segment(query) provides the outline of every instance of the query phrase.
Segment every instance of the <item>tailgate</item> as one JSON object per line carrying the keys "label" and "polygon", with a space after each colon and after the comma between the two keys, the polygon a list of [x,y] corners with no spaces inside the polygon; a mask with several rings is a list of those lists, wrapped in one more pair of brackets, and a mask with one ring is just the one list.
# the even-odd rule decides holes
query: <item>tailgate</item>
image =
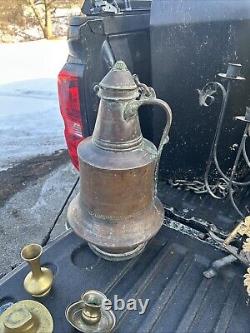
{"label": "tailgate", "polygon": [[[214,279],[208,280],[203,276],[203,271],[207,269],[212,261],[223,256],[222,252],[205,243],[182,234],[164,226],[158,234],[150,243],[142,255],[127,262],[109,262],[95,256],[89,249],[86,243],[70,232],[61,237],[48,248],[42,258],[43,263],[52,268],[55,273],[55,280],[53,290],[47,297],[40,300],[49,309],[54,319],[55,327],[55,333],[64,333],[75,332],[68,324],[64,315],[65,308],[72,302],[79,300],[81,293],[89,289],[97,289],[102,291],[113,300],[114,294],[125,300],[132,298],[144,300],[148,298],[149,302],[146,312],[140,316],[137,311],[116,311],[117,324],[114,332],[159,332],[165,333],[170,332],[233,332],[249,332],[249,309],[247,305],[246,293],[243,287],[242,275],[244,271],[242,265],[234,264],[222,270]],[[19,269],[2,279],[0,286],[0,293],[1,305],[7,302],[30,298],[23,288],[23,280],[28,271],[27,266],[22,265]]]}

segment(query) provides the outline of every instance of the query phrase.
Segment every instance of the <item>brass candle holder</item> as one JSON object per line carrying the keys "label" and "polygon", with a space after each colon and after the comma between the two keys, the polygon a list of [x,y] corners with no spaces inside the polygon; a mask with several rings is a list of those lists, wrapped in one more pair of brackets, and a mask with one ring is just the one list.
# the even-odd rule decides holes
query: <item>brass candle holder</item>
{"label": "brass candle holder", "polygon": [[28,300],[24,300],[16,303],[6,310],[3,313],[0,317],[0,333],[53,333],[53,321],[52,317],[47,308],[43,305],[35,301]]}
{"label": "brass candle holder", "polygon": [[84,305],[83,307],[82,314],[83,319],[88,325],[92,325],[96,324],[100,321],[101,317],[101,309],[103,298],[105,298],[105,295],[97,291],[91,290],[81,296],[81,299]]}
{"label": "brass candle holder", "polygon": [[108,310],[103,307],[103,302],[108,299],[103,293],[97,290],[90,290],[85,293],[81,295],[81,299],[67,307],[65,314],[67,320],[70,324],[72,326],[81,332],[88,333],[108,333],[112,331],[115,326],[116,318],[112,310]]}
{"label": "brass candle holder", "polygon": [[42,254],[43,250],[42,246],[38,244],[29,244],[22,249],[21,254],[22,259],[30,265],[31,271],[26,277],[24,281],[24,289],[34,297],[41,297],[46,296],[49,292],[51,288],[53,280],[53,274],[49,268],[41,267],[40,262],[40,258]]}

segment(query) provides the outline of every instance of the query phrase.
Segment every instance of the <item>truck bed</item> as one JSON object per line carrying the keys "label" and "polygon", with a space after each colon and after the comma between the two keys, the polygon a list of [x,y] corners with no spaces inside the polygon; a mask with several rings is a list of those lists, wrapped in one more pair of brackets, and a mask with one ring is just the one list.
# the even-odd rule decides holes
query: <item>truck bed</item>
{"label": "truck bed", "polygon": [[[191,220],[193,219],[200,220],[206,223],[210,223],[214,224],[222,231],[226,233],[232,231],[232,230],[238,222],[239,216],[233,207],[228,197],[222,200],[216,200],[206,193],[207,194],[196,194],[189,190],[184,190],[170,185],[166,182],[161,182],[159,185],[159,189],[158,193],[161,200],[170,211],[173,210],[181,219],[182,223],[191,226]],[[249,189],[246,189],[244,193],[236,197],[237,203],[242,210],[247,208],[249,211]],[[196,228],[199,229],[199,228],[196,224]]]}
{"label": "truck bed", "polygon": [[[115,332],[133,333],[138,332],[155,332],[159,333],[176,332],[182,333],[187,332],[216,332],[220,333],[227,332],[238,333],[249,332],[249,311],[247,295],[244,289],[242,276],[245,270],[241,264],[233,264],[223,269],[215,278],[208,280],[202,274],[212,262],[226,254],[206,243],[198,240],[169,228],[166,223],[157,235],[148,245],[143,254],[127,262],[109,262],[95,256],[90,250],[85,242],[70,231],[67,232],[47,247],[42,258],[42,264],[49,267],[54,271],[55,279],[52,291],[46,298],[39,299],[50,311],[54,319],[55,333],[62,333],[77,332],[67,324],[64,314],[65,308],[71,303],[79,300],[81,293],[89,289],[99,289],[112,299],[114,294],[125,300],[131,298],[150,299],[148,307],[144,315],[140,315],[134,311],[116,311],[117,323]],[[14,302],[24,299],[32,299],[23,288],[23,280],[28,271],[27,265],[23,264],[0,281],[0,307],[9,302]]]}

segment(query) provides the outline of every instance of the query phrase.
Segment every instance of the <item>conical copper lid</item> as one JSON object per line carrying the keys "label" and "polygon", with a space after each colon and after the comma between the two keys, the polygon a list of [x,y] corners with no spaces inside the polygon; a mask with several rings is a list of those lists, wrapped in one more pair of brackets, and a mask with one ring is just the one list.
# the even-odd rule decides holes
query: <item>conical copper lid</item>
{"label": "conical copper lid", "polygon": [[128,69],[126,65],[123,61],[117,61],[113,67],[107,74],[100,83],[99,86],[98,96],[101,98],[111,100],[128,100],[137,98],[139,95],[139,90],[131,73]]}
{"label": "conical copper lid", "polygon": [[123,61],[117,61],[110,71],[107,74],[100,83],[99,86],[103,89],[109,89],[128,90],[132,90],[137,89],[134,79],[131,73],[128,69],[126,65]]}

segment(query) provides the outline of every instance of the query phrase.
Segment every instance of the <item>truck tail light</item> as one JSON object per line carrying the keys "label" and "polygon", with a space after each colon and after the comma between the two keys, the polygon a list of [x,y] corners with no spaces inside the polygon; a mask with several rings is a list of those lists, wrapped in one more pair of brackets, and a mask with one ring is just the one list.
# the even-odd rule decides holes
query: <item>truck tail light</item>
{"label": "truck tail light", "polygon": [[75,74],[63,69],[58,76],[58,91],[60,110],[64,121],[65,127],[64,132],[69,154],[73,164],[79,170],[79,165],[77,151],[77,147],[79,143],[83,140],[83,126],[81,117],[80,104],[80,89],[79,78]]}

